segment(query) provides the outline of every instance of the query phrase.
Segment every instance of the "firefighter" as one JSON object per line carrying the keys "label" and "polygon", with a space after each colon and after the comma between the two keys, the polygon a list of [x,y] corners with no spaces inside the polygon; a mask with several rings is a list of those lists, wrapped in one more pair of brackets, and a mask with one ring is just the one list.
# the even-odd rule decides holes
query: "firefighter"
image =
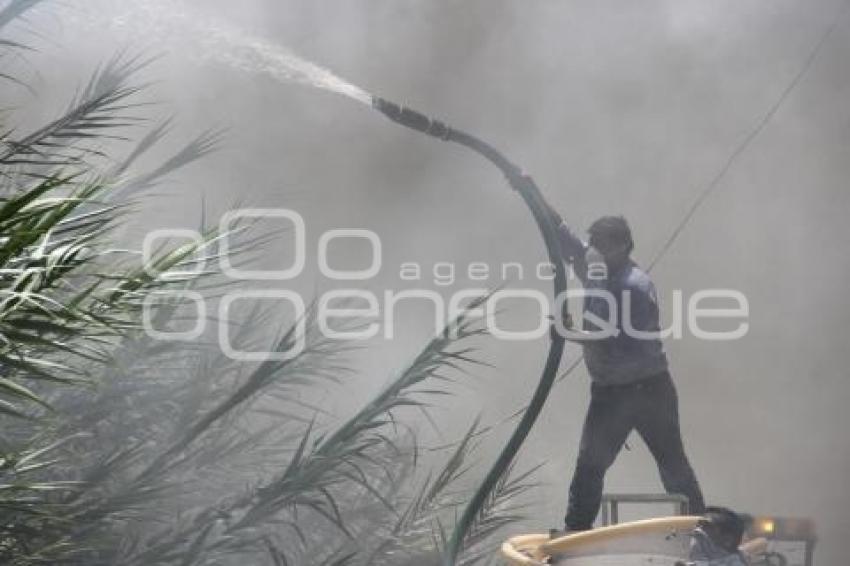
{"label": "firefighter", "polygon": [[747,566],[748,562],[739,549],[746,529],[747,519],[731,510],[723,507],[708,507],[704,515],[691,535],[692,539],[689,552],[689,561],[682,566]]}
{"label": "firefighter", "polygon": [[[659,336],[646,336],[659,330],[659,314],[655,288],[649,277],[630,257],[633,247],[631,232],[625,218],[616,216],[601,217],[590,226],[586,243],[575,235],[555,210],[548,208],[558,229],[563,258],[571,266],[585,288],[605,293],[611,300],[596,296],[586,296],[584,302],[584,324],[582,329],[570,331],[571,338],[580,341],[583,347],[585,363],[591,378],[591,399],[582,431],[578,457],[570,487],[564,533],[590,529],[600,508],[604,477],[632,430],[636,430],[646,443],[658,466],[662,482],[667,492],[686,495],[693,514],[702,514],[705,508],[701,491],[684,449],[680,432],[677,392],[668,370],[668,362]],[[603,321],[613,321],[611,308],[616,308],[616,335],[598,339],[600,329],[588,321],[589,313]],[[624,330],[623,313],[628,315],[630,325]]]}

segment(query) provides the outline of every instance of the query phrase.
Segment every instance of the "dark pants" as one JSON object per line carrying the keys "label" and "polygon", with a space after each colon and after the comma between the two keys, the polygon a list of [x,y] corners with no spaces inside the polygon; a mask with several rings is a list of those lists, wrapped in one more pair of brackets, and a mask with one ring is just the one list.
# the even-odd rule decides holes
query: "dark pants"
{"label": "dark pants", "polygon": [[616,457],[632,429],[636,429],[647,445],[657,463],[664,488],[669,493],[683,494],[689,498],[691,514],[703,514],[704,502],[698,482],[685,454],[680,432],[676,389],[667,371],[645,380],[623,386],[602,386],[592,383],[590,404],[583,428],[577,464],[569,491],[569,501],[565,523],[569,530],[585,530],[591,528],[600,507],[604,476]]}

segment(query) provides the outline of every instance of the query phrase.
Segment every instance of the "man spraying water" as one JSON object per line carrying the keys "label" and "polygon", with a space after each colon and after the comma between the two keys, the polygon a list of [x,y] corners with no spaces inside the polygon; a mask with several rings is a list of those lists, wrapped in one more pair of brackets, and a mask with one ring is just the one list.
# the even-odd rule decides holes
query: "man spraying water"
{"label": "man spraying water", "polygon": [[[703,513],[704,503],[698,483],[685,455],[680,433],[676,392],[667,368],[667,361],[659,338],[636,337],[634,332],[620,334],[601,340],[583,340],[587,365],[593,380],[592,397],[583,432],[578,462],[571,487],[566,523],[568,532],[591,529],[600,506],[604,476],[632,429],[637,429],[649,446],[657,462],[665,489],[688,496],[692,513]],[[630,329],[648,333],[659,331],[659,317],[654,288],[650,278],[629,258],[633,245],[628,225],[623,218],[605,217],[594,224],[587,244],[573,234],[560,216],[545,200],[533,180],[486,142],[413,110],[377,97],[372,100],[373,107],[396,123],[436,138],[461,144],[480,154],[500,169],[531,210],[540,229],[551,261],[556,262],[554,284],[556,298],[567,290],[563,263],[569,263],[587,288],[605,288],[613,298],[617,311],[623,311],[623,299],[630,300]],[[553,384],[565,337],[553,334],[543,375],[520,422],[487,475],[464,510],[447,545],[444,564],[454,564],[464,537],[486,498],[509,466],[540,412]],[[597,302],[598,297],[587,297],[584,311],[596,314],[598,319],[608,320],[606,307]],[[589,277],[588,267],[600,261],[607,267],[604,280]]]}
{"label": "man spraying water", "polygon": [[[590,225],[588,243],[575,235],[555,210],[549,205],[549,211],[558,228],[563,259],[570,264],[586,289],[594,291],[584,298],[585,323],[575,339],[583,344],[586,365],[591,378],[591,399],[582,431],[578,457],[570,488],[565,527],[566,532],[589,530],[600,508],[605,473],[612,464],[631,431],[636,430],[646,443],[658,466],[662,482],[667,492],[685,495],[689,501],[691,514],[702,514],[705,509],[702,493],[685,453],[680,432],[677,395],[660,338],[652,333],[659,332],[659,312],[654,285],[648,276],[630,257],[633,245],[630,229],[624,217],[604,216]],[[614,336],[600,338],[587,316],[604,321],[617,321]],[[616,308],[616,316],[609,310]]]}

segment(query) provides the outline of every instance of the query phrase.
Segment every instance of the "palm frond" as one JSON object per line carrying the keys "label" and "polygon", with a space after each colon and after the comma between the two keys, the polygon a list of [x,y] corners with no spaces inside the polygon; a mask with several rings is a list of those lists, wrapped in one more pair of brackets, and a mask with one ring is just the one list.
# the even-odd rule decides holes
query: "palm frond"
{"label": "palm frond", "polygon": [[[306,501],[313,509],[330,517],[337,515],[332,498],[324,497],[328,489],[353,477],[337,473],[346,468],[357,468],[358,464],[369,465],[368,453],[372,448],[392,441],[381,433],[382,429],[394,425],[393,411],[405,407],[417,407],[423,404],[417,397],[415,387],[429,379],[449,379],[443,372],[448,368],[464,371],[457,361],[477,363],[470,355],[472,347],[454,348],[459,343],[486,332],[470,318],[469,313],[483,302],[483,298],[472,303],[436,337],[432,339],[408,367],[368,404],[330,435],[321,435],[314,440],[312,451],[300,449],[286,470],[278,477],[252,494],[243,515],[234,526],[235,530],[246,528],[272,516],[289,505]],[[306,446],[307,434],[301,446]],[[323,497],[308,495],[318,493]]]}
{"label": "palm frond", "polygon": [[[111,195],[112,200],[124,199],[133,194],[153,186],[175,171],[180,169],[204,157],[214,151],[220,143],[224,132],[220,130],[209,130],[200,134],[189,142],[164,162],[156,168],[136,177],[132,177],[122,182],[118,190]],[[132,154],[111,173],[114,175],[123,173],[136,158],[150,145],[166,133],[168,126],[168,121],[151,131],[148,138],[144,139]]]}
{"label": "palm frond", "polygon": [[119,55],[96,72],[63,114],[53,121],[18,139],[13,139],[9,133],[0,140],[0,165],[7,168],[22,167],[36,175],[44,175],[37,172],[70,165],[79,166],[86,165],[86,157],[103,155],[97,144],[110,140],[125,139],[113,130],[137,125],[144,120],[133,112],[146,104],[130,100],[143,88],[129,84],[129,78],[151,61],[137,57],[126,57]]}
{"label": "palm frond", "polygon": [[19,20],[30,10],[39,4],[40,4],[45,0],[11,0],[2,8],[0,8],[0,30],[1,30],[13,21]]}

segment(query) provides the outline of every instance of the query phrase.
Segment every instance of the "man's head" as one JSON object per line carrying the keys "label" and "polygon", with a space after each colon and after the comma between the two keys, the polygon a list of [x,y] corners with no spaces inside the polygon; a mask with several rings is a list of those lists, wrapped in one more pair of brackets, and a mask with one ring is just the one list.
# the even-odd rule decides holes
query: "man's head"
{"label": "man's head", "polygon": [[626,262],[634,246],[629,225],[623,216],[603,216],[592,223],[588,230],[589,238],[588,244],[600,252],[609,266],[616,266]]}
{"label": "man's head", "polygon": [[747,517],[738,514],[726,507],[706,507],[704,518],[700,521],[699,525],[715,543],[729,552],[736,552],[741,542],[745,531],[747,527]]}

